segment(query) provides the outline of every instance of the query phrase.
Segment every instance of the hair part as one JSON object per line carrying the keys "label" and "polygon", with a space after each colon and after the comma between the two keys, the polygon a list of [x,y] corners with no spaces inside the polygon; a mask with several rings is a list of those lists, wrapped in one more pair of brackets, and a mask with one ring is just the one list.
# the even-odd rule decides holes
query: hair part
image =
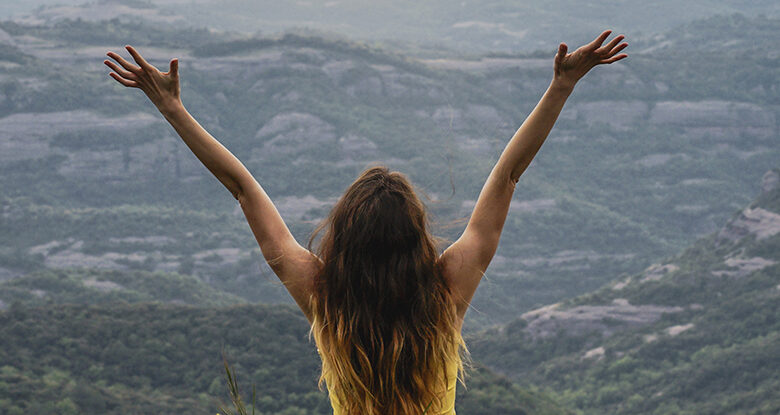
{"label": "hair part", "polygon": [[381,165],[367,169],[352,183],[324,221],[316,228],[309,241],[309,250],[318,233],[323,232],[317,253],[324,263],[315,277],[311,305],[313,320],[310,335],[314,337],[322,359],[322,372],[318,384],[321,390],[324,381],[348,415],[421,414],[430,403],[441,405],[442,393],[448,383],[444,369],[454,357],[461,383],[465,386],[464,360],[470,365],[469,352],[457,326],[456,305],[449,287],[437,262],[438,254],[437,245],[428,228],[427,212],[406,176]]}

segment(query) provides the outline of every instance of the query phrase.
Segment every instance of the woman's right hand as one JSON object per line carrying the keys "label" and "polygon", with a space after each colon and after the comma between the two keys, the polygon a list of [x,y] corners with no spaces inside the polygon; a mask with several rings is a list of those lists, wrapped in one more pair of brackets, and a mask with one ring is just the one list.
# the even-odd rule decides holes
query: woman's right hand
{"label": "woman's right hand", "polygon": [[128,45],[126,48],[136,62],[137,66],[127,61],[115,52],[110,51],[106,54],[117,62],[104,59],[104,63],[114,71],[110,75],[118,82],[127,87],[133,87],[141,89],[151,101],[163,114],[181,105],[180,90],[178,71],[178,59],[171,60],[169,71],[164,73],[146,61],[133,47]]}
{"label": "woman's right hand", "polygon": [[595,66],[601,64],[609,64],[627,57],[626,53],[618,55],[618,53],[629,45],[626,43],[618,44],[625,36],[619,35],[607,44],[602,46],[603,42],[609,37],[611,31],[607,30],[589,44],[582,46],[573,52],[567,54],[567,46],[564,42],[560,44],[554,62],[554,74],[553,83],[564,88],[573,88],[576,83],[580,79],[591,69]]}

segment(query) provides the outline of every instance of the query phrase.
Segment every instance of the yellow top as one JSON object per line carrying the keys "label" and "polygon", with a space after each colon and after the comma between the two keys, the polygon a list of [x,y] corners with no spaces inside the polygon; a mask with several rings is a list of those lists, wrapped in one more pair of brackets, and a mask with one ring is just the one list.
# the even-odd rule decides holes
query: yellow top
{"label": "yellow top", "polygon": [[[457,377],[457,371],[458,369],[457,362],[454,358],[449,360],[447,370],[447,374],[448,386],[442,401],[442,407],[438,407],[437,402],[433,402],[425,415],[456,415],[455,408],[455,401]],[[331,391],[330,385],[326,383],[329,394],[331,404],[333,408],[333,415],[344,415],[343,409],[334,395]]]}

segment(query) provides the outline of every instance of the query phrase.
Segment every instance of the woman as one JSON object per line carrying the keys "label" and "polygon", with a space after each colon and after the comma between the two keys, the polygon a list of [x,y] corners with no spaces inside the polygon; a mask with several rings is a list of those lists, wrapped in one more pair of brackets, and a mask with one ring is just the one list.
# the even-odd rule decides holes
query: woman
{"label": "woman", "polygon": [[266,260],[307,317],[323,363],[320,384],[326,382],[335,414],[454,414],[455,385],[457,377],[464,383],[464,361],[469,355],[460,333],[464,317],[476,289],[495,252],[515,186],[548,135],[574,85],[595,65],[613,63],[628,56],[618,53],[627,46],[622,35],[604,44],[611,32],[606,30],[595,40],[570,53],[562,42],[554,59],[552,81],[539,103],[510,140],[486,181],[462,236],[440,255],[427,227],[426,212],[406,176],[382,167],[368,168],[347,190],[315,233],[324,231],[317,253],[301,246],[291,234],[268,195],[239,160],[206,131],[185,109],[180,98],[178,60],[173,58],[166,74],[146,62],[134,48],[127,46],[135,65],[113,52],[106,54],[117,62],[104,61],[114,72],[109,74],[124,86],[142,89],[193,152],[239,202]]}

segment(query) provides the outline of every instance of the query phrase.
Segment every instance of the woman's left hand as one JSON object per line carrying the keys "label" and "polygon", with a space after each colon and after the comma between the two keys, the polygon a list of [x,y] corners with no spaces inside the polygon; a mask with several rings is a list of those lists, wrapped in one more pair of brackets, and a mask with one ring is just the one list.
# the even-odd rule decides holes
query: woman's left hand
{"label": "woman's left hand", "polygon": [[127,61],[116,53],[110,51],[106,54],[120,65],[109,60],[103,62],[114,71],[109,75],[126,87],[133,87],[141,89],[158,109],[162,112],[172,109],[181,104],[179,79],[178,74],[178,59],[171,60],[169,71],[164,73],[146,61],[133,47],[128,45],[126,48],[137,64],[137,66]]}

